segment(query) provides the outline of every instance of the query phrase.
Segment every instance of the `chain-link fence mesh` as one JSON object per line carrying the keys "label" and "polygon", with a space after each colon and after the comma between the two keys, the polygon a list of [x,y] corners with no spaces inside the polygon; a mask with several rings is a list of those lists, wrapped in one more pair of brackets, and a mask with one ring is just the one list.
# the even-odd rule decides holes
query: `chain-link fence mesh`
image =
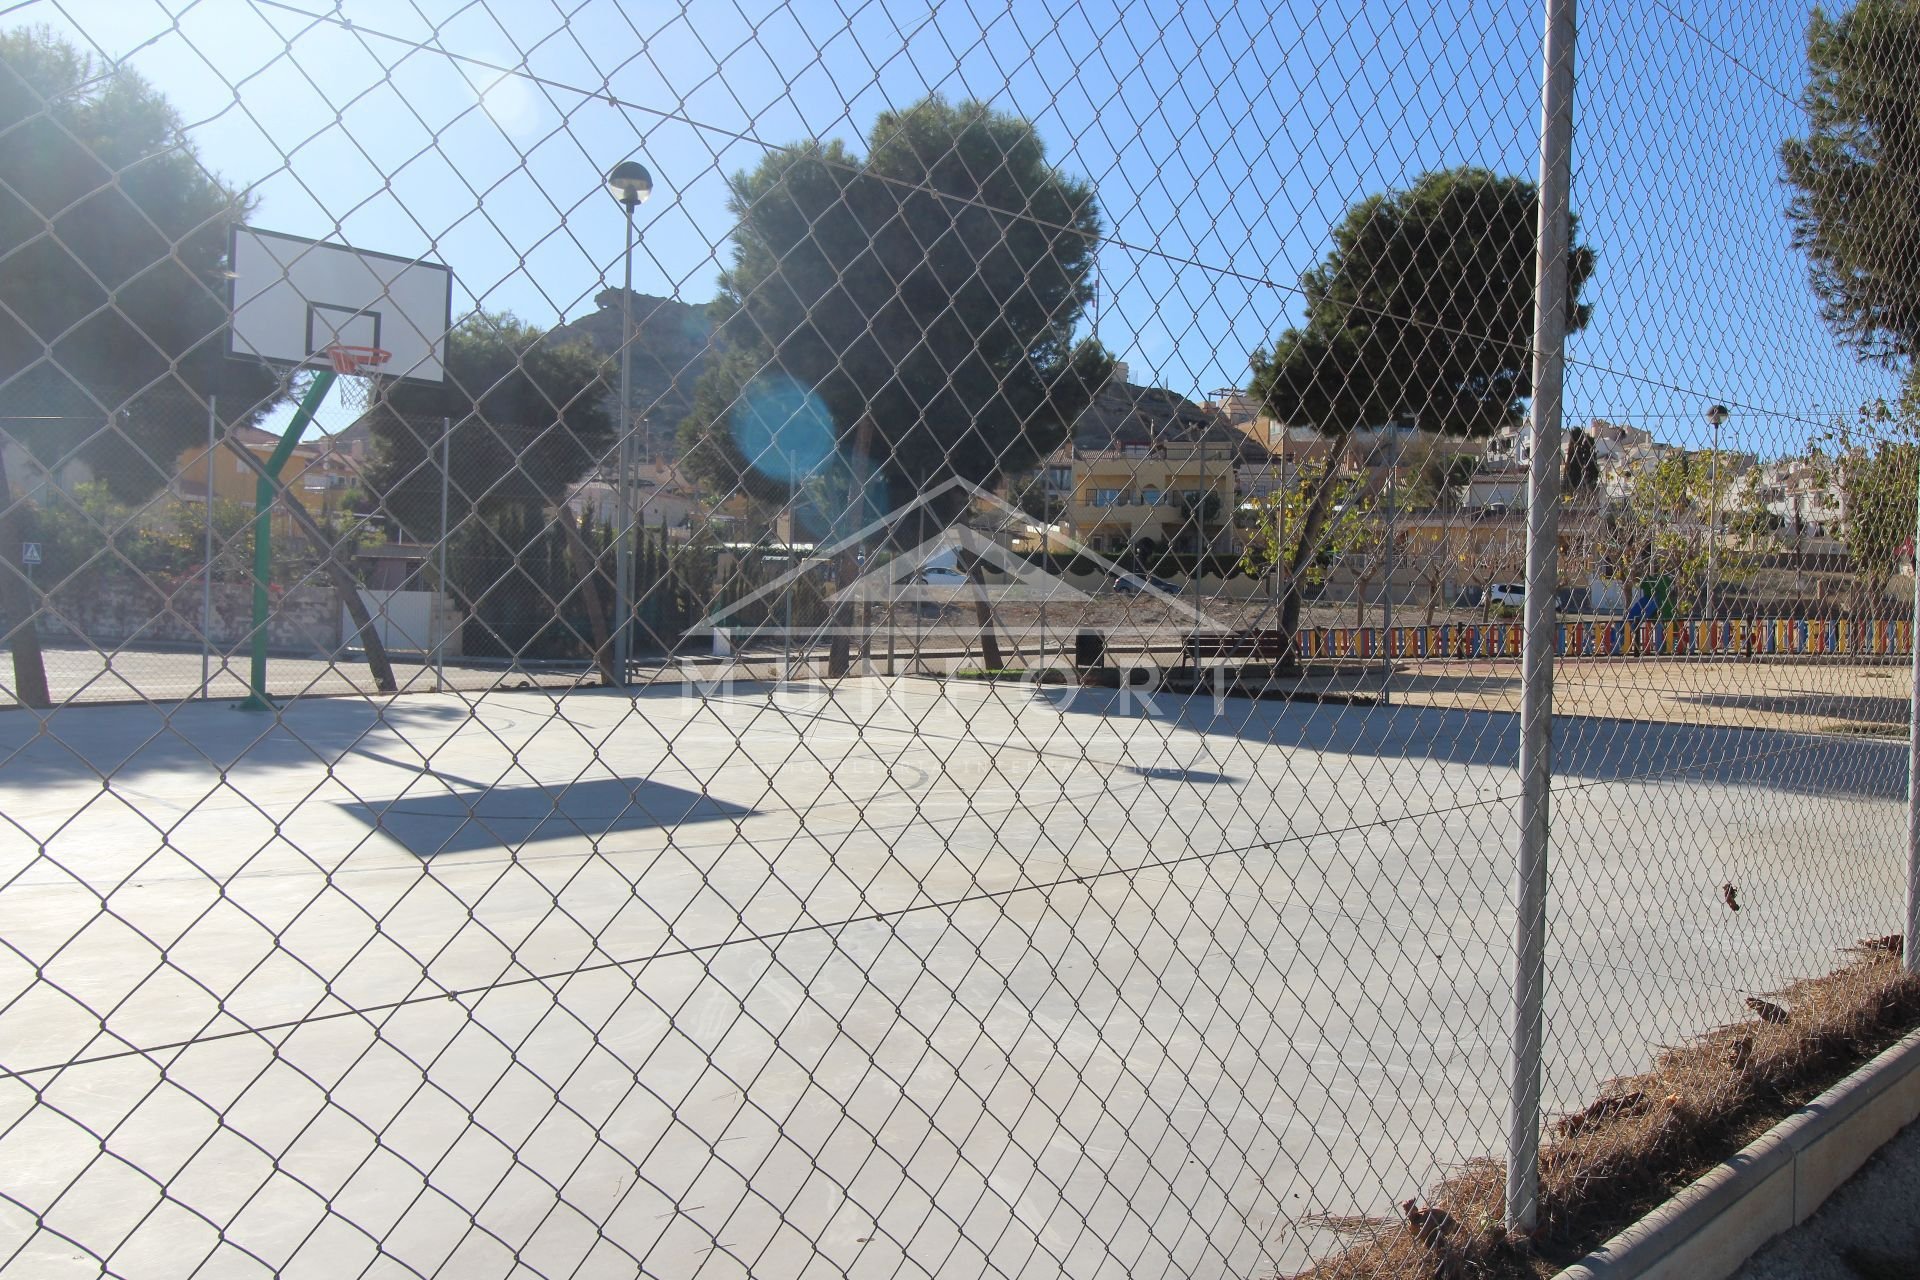
{"label": "chain-link fence mesh", "polygon": [[[1338,1267],[1443,1178],[1499,1172],[1532,1013],[1514,1004],[1526,605],[1552,593],[1551,824],[1538,1126],[1647,1110],[1617,1085],[1665,1047],[1796,1016],[1782,986],[1833,968],[1836,949],[1902,929],[1913,620],[1916,6],[1596,5],[1577,30],[1562,426],[1534,414],[1544,59],[1540,6],[1033,4],[320,4],[15,4],[0,20],[0,616],[11,657],[0,695],[0,1275],[1259,1276]],[[1560,483],[1555,531],[1532,517],[1534,451]],[[1429,1268],[1458,1243],[1415,1204],[1414,1238]],[[1547,1177],[1544,1248],[1568,1217]]]}

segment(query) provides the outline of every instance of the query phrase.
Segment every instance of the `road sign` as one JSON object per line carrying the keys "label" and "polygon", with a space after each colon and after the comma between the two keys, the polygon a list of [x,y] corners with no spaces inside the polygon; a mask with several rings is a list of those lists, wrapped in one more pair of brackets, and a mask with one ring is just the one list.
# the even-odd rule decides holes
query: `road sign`
{"label": "road sign", "polygon": [[42,563],[42,548],[40,542],[21,542],[21,563],[26,566],[34,566]]}

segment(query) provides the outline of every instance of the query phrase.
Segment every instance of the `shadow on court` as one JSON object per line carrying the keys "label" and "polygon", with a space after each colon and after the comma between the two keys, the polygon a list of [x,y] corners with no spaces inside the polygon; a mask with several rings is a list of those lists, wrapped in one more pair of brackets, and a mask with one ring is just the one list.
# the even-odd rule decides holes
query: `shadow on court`
{"label": "shadow on court", "polygon": [[436,793],[420,790],[387,802],[342,804],[338,807],[370,828],[379,830],[418,857],[496,849],[559,839],[599,840],[616,833],[676,828],[693,823],[746,818],[755,811],[680,788],[646,780],[611,778],[565,784],[450,788]]}
{"label": "shadow on court", "polygon": [[[1586,781],[1666,781],[1746,786],[1827,797],[1899,800],[1906,795],[1907,749],[1905,743],[1839,735],[1558,715],[1554,725],[1553,769],[1556,777]],[[1400,705],[1390,707],[1323,705],[1175,694],[1041,687],[1033,693],[1064,715],[1156,719],[1196,733],[1232,736],[1251,745],[1358,757],[1433,761],[1452,765],[1512,768],[1517,762],[1520,718],[1513,713]]]}

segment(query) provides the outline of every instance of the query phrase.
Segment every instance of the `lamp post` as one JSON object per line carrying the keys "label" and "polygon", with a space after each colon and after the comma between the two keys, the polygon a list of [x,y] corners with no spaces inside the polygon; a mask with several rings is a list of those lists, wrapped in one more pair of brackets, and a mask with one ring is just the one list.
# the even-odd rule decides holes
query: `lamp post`
{"label": "lamp post", "polygon": [[1726,405],[1714,404],[1707,409],[1705,417],[1713,429],[1713,440],[1710,461],[1710,513],[1708,537],[1708,561],[1703,612],[1710,622],[1715,616],[1714,594],[1716,582],[1718,535],[1718,495],[1717,477],[1721,427],[1730,415]]}
{"label": "lamp post", "polygon": [[617,685],[626,685],[630,677],[630,594],[632,570],[631,451],[631,347],[633,339],[632,293],[632,263],[635,240],[634,211],[652,194],[653,182],[647,168],[630,158],[617,164],[606,176],[606,189],[623,208],[625,219],[624,271],[621,303],[623,327],[620,351],[619,434],[616,450],[616,500],[615,541],[616,559],[614,656]]}

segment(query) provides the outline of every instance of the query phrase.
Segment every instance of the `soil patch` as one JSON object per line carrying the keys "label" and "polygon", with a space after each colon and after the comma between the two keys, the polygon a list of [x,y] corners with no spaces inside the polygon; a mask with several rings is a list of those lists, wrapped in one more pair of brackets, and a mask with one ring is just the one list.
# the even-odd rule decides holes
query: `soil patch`
{"label": "soil patch", "polygon": [[1661,1048],[1652,1070],[1606,1082],[1588,1107],[1550,1121],[1540,1155],[1540,1222],[1530,1249],[1515,1247],[1501,1227],[1506,1167],[1495,1159],[1472,1160],[1433,1187],[1430,1201],[1407,1200],[1403,1220],[1350,1219],[1328,1224],[1349,1242],[1341,1252],[1301,1273],[1294,1280],[1467,1280],[1538,1280],[1556,1274],[1754,1139],[1920,1023],[1920,982],[1904,974],[1897,934],[1848,947],[1850,960],[1832,972],[1747,1001],[1751,1018],[1713,1029],[1683,1045]]}

